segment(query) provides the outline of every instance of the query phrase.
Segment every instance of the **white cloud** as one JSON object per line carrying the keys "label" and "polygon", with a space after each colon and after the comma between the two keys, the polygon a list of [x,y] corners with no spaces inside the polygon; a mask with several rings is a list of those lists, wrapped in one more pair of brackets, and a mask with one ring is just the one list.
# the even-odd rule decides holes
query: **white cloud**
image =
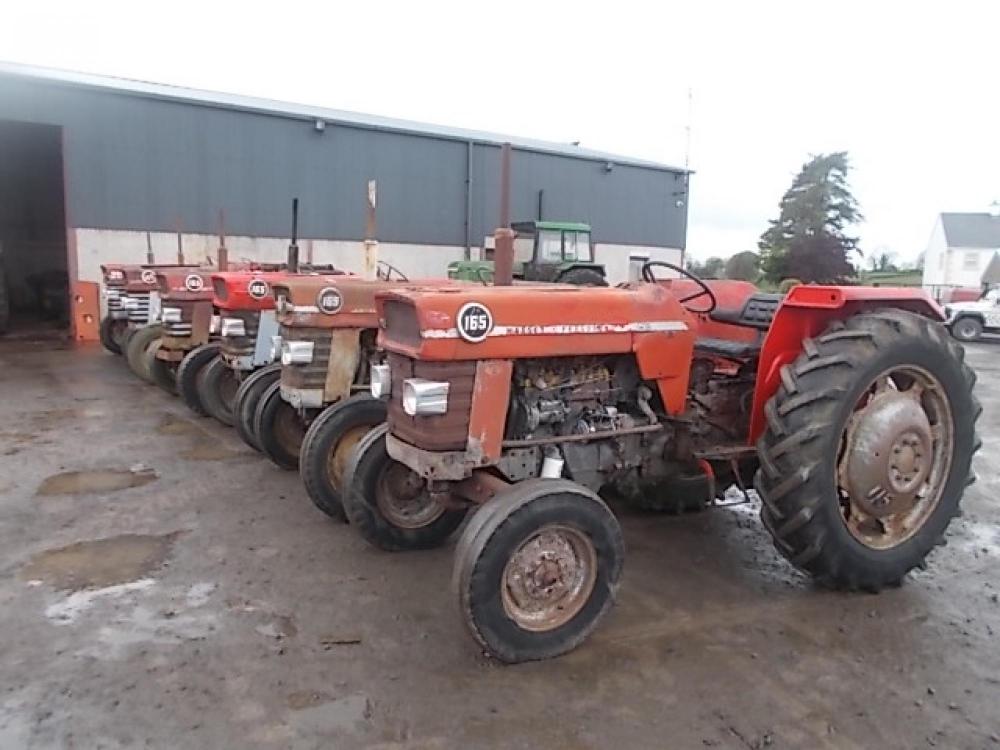
{"label": "white cloud", "polygon": [[1000,160],[995,33],[1000,23],[1000,5],[994,2],[908,3],[841,2],[834,5],[796,2],[662,3],[509,2],[499,5],[462,2],[296,3],[198,3],[182,0],[166,5],[118,2],[79,3],[38,0],[7,7],[0,31],[0,49],[9,60],[248,94],[563,141],[681,164],[686,156],[687,90],[693,90],[691,161],[693,184],[689,249],[699,257],[753,248],[795,171],[810,153],[848,149],[856,168],[853,181],[868,221],[859,229],[864,248],[885,246],[910,259],[921,250],[940,210],[982,210],[1000,194]]}

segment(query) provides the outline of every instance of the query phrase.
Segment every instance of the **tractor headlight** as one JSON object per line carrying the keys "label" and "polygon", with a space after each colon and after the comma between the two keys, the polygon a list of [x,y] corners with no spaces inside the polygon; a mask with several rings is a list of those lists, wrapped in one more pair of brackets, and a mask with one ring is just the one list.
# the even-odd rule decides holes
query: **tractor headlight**
{"label": "tractor headlight", "polygon": [[278,359],[282,349],[282,337],[279,335],[271,336],[271,345],[269,353],[269,358],[272,362]]}
{"label": "tractor headlight", "polygon": [[422,415],[444,414],[447,412],[449,383],[433,381],[420,378],[404,379],[403,386],[402,401],[404,412],[411,416]]}
{"label": "tractor headlight", "polygon": [[370,368],[370,391],[372,396],[376,398],[387,396],[391,393],[391,373],[389,365],[385,364],[373,364]]}
{"label": "tractor headlight", "polygon": [[219,333],[220,329],[221,320],[221,316],[214,314],[210,318],[209,333],[214,334]]}
{"label": "tractor headlight", "polygon": [[245,325],[243,320],[238,318],[222,318],[220,328],[222,337],[242,337],[246,335]]}
{"label": "tractor headlight", "polygon": [[182,311],[180,308],[170,307],[163,307],[161,313],[161,320],[165,323],[178,323],[182,322]]}
{"label": "tractor headlight", "polygon": [[123,309],[129,310],[138,309],[138,300],[123,294],[121,301],[121,305]]}
{"label": "tractor headlight", "polygon": [[281,341],[281,365],[306,364],[312,363],[314,343],[310,341]]}
{"label": "tractor headlight", "polygon": [[106,288],[103,293],[105,298],[108,300],[117,300],[121,299],[121,294],[120,290],[112,288]]}

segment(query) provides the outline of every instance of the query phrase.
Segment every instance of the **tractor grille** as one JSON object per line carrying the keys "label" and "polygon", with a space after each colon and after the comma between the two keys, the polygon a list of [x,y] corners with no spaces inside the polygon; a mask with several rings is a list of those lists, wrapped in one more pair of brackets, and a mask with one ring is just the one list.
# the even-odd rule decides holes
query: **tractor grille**
{"label": "tractor grille", "polygon": [[180,309],[181,313],[181,320],[178,322],[163,322],[163,330],[165,335],[170,337],[181,338],[191,337],[193,331],[194,303],[189,301],[163,301],[163,309],[168,307]]}
{"label": "tractor grille", "polygon": [[331,349],[332,334],[330,328],[294,327],[280,325],[281,341],[312,341],[314,345],[312,361],[308,364],[281,366],[281,384],[286,387],[297,389],[324,389],[326,382]]}
{"label": "tractor grille", "polygon": [[220,338],[220,344],[221,350],[224,355],[235,357],[254,355],[260,320],[260,312],[242,310],[238,311],[230,310],[223,310],[220,314],[220,318],[231,318],[244,320],[245,336],[224,336]]}
{"label": "tractor grille", "polygon": [[[475,379],[476,361],[432,362],[417,360],[398,354],[388,353],[388,361],[391,371],[391,393],[388,409],[388,423],[391,434],[416,447],[434,451],[465,450],[468,436],[471,405]],[[403,380],[414,377],[450,382],[447,412],[441,415],[409,416],[402,408]]]}
{"label": "tractor grille", "polygon": [[128,319],[130,323],[134,323],[140,325],[145,325],[149,323],[150,311],[150,292],[131,292],[127,293],[122,292],[122,301],[126,298],[136,301],[128,308]]}
{"label": "tractor grille", "polygon": [[122,301],[127,295],[122,289],[110,286],[105,287],[105,296],[108,313],[118,313],[123,311]]}

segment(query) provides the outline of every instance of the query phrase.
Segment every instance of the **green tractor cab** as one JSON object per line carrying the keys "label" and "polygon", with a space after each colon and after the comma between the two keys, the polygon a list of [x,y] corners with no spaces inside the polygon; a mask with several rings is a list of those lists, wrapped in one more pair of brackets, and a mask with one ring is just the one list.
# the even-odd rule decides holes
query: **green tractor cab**
{"label": "green tractor cab", "polygon": [[[603,266],[594,262],[590,225],[576,222],[529,221],[512,223],[511,228],[516,232],[515,247],[514,277],[521,280],[565,283],[586,286],[607,286],[606,274]],[[448,265],[448,278],[460,280],[490,282],[494,272],[494,262],[491,258],[492,250],[487,250],[488,259],[455,261]]]}

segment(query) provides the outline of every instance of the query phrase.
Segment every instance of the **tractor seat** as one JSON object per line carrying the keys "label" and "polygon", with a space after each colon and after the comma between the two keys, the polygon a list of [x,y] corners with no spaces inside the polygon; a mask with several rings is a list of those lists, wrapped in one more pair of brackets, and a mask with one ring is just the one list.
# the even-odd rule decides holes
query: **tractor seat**
{"label": "tractor seat", "polygon": [[762,343],[759,336],[757,341],[748,342],[706,337],[695,339],[695,351],[735,360],[745,360],[757,356],[760,351]]}
{"label": "tractor seat", "polygon": [[711,312],[709,316],[712,320],[719,322],[766,331],[770,326],[776,311],[785,295],[780,294],[757,293],[748,298],[743,307],[738,310],[717,309]]}

